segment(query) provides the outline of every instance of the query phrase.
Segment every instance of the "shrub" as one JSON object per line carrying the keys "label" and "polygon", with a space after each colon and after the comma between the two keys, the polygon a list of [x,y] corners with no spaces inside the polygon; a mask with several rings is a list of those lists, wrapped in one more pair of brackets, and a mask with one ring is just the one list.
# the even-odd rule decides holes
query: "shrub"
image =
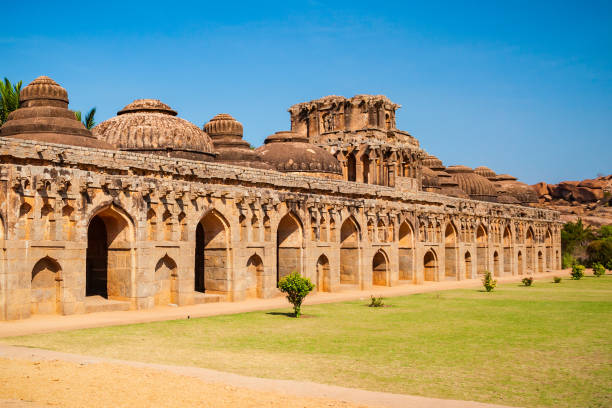
{"label": "shrub", "polygon": [[532,277],[526,277],[522,279],[522,281],[523,285],[527,287],[532,286],[533,282],[534,282],[534,278]]}
{"label": "shrub", "polygon": [[378,297],[371,295],[371,300],[369,306],[370,307],[380,307],[384,306],[383,298],[382,296]]}
{"label": "shrub", "polygon": [[495,287],[497,283],[497,281],[492,278],[492,276],[491,272],[487,271],[485,271],[483,278],[483,285],[485,288],[487,292],[491,292]]}
{"label": "shrub", "polygon": [[606,267],[607,269],[612,271],[612,258],[606,265]]}
{"label": "shrub", "polygon": [[305,297],[314,289],[314,284],[307,278],[303,278],[299,273],[295,272],[286,276],[279,281],[279,287],[280,291],[287,294],[287,298],[294,308],[295,317],[300,317],[301,313],[301,305]]}
{"label": "shrub", "polygon": [[561,283],[562,279],[561,277],[555,276],[553,278],[553,282],[556,283]]}
{"label": "shrub", "polygon": [[576,280],[578,280],[584,277],[584,272],[585,268],[584,266],[579,264],[576,264],[572,266],[571,277],[571,279]]}
{"label": "shrub", "polygon": [[565,252],[562,256],[562,268],[565,269],[570,268],[577,262],[573,255],[570,253]]}
{"label": "shrub", "polygon": [[595,241],[590,242],[586,248],[589,260],[592,264],[597,262],[604,265],[612,260],[612,236],[607,238],[594,240]]}
{"label": "shrub", "polygon": [[595,262],[592,267],[594,276],[599,277],[605,274],[605,270],[604,266],[601,263]]}

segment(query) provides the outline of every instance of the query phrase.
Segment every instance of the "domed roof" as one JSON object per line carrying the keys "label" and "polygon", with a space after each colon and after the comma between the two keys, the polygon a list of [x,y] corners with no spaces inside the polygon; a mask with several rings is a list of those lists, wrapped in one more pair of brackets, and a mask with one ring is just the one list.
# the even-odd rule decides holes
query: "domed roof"
{"label": "domed roof", "polygon": [[49,77],[40,76],[20,91],[20,107],[9,114],[8,119],[0,129],[0,136],[45,142],[63,144],[102,149],[115,149],[111,145],[95,138],[92,134],[81,122],[76,119],[74,112],[68,109],[68,95],[66,90]]}
{"label": "domed roof", "polygon": [[265,169],[271,169],[274,167],[263,161],[261,155],[251,148],[250,144],[243,139],[243,125],[228,114],[223,113],[215,116],[208,122],[204,126],[204,130],[211,138],[218,154],[215,161],[235,165]]}
{"label": "domed roof", "polygon": [[459,165],[446,167],[446,171],[458,182],[460,188],[468,194],[472,199],[484,201],[489,201],[493,202],[497,201],[497,191],[496,187],[492,182],[477,174],[470,168],[466,166]]}
{"label": "domed roof", "polygon": [[445,169],[445,167],[440,159],[435,156],[431,155],[428,154],[423,160],[422,162],[423,166],[424,166],[436,171]]}
{"label": "domed roof", "polygon": [[427,167],[422,167],[422,186],[424,190],[429,191],[436,191],[440,189],[440,183],[436,172],[431,169]]}
{"label": "domed roof", "polygon": [[446,195],[459,198],[464,198],[469,199],[470,197],[467,193],[460,188],[457,182],[450,174],[442,170],[438,170],[440,171],[436,171],[440,186],[440,193]]}
{"label": "domed roof", "polygon": [[496,181],[515,181],[519,180],[515,177],[508,174],[499,174],[501,175],[497,175],[495,178]]}
{"label": "domed roof", "polygon": [[474,169],[475,173],[488,179],[492,182],[496,176],[495,172],[489,168],[485,166],[481,166]]}
{"label": "domed roof", "polygon": [[511,196],[516,199],[517,203],[525,204],[538,202],[538,196],[535,190],[530,186],[517,180],[517,178],[507,174],[504,174],[496,176],[496,182],[497,190],[500,195],[506,195]]}
{"label": "domed roof", "polygon": [[122,150],[133,151],[143,153],[152,153],[172,157],[210,161],[214,157],[212,141],[206,133],[194,124],[176,116],[177,112],[159,100],[151,99],[139,99],[129,104],[118,112],[118,116],[109,119],[92,128],[94,136],[111,144]]}
{"label": "domed roof", "polygon": [[262,156],[263,160],[271,165],[279,171],[286,172],[323,173],[327,173],[329,178],[341,178],[342,170],[339,162],[333,155],[324,149],[309,143],[307,138],[291,131],[281,131],[267,137],[264,145],[255,150]]}

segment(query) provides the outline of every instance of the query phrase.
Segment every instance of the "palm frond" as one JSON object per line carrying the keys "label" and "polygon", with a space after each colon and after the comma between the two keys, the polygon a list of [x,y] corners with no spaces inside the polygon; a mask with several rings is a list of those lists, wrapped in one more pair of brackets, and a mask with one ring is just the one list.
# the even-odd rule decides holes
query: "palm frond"
{"label": "palm frond", "polygon": [[95,119],[96,107],[93,107],[86,115],[84,120],[84,124],[86,128],[91,130],[95,125],[96,124]]}
{"label": "palm frond", "polygon": [[74,111],[75,118],[80,122],[82,117],[81,111]]}
{"label": "palm frond", "polygon": [[19,96],[22,85],[22,81],[20,81],[15,84],[11,84],[11,82],[5,76],[4,82],[0,81],[0,124],[2,124],[8,119],[8,115],[19,107]]}

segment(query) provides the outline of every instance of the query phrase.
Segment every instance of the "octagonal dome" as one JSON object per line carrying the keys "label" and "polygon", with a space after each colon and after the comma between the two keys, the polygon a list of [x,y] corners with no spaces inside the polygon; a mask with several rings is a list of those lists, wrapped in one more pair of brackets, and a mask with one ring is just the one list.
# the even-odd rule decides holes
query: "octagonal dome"
{"label": "octagonal dome", "polygon": [[132,151],[142,153],[151,153],[171,157],[209,161],[214,158],[213,144],[209,136],[197,126],[188,121],[176,116],[177,112],[159,100],[151,99],[139,99],[129,104],[119,111],[116,116],[105,121],[94,127],[93,133],[98,139],[106,141],[121,150]]}

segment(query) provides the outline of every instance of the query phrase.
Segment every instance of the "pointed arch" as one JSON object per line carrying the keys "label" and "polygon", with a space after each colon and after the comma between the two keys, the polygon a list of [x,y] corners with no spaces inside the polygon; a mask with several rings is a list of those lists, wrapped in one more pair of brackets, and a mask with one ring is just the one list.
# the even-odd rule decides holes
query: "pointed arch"
{"label": "pointed arch", "polygon": [[525,242],[526,248],[526,267],[527,273],[534,273],[536,268],[535,263],[535,236],[533,228],[529,226],[526,232]]}
{"label": "pointed arch", "polygon": [[470,252],[466,251],[464,255],[464,263],[465,275],[465,279],[471,279],[472,277],[472,257]]}
{"label": "pointed arch", "polygon": [[341,229],[340,256],[340,284],[358,284],[359,271],[360,231],[359,224],[353,216],[349,216],[342,224]]}
{"label": "pointed arch", "polygon": [[331,292],[331,282],[329,261],[326,255],[323,254],[319,256],[317,261],[316,268],[317,276],[316,280],[317,284],[317,290],[321,292]]}
{"label": "pointed arch", "polygon": [[388,284],[388,258],[386,254],[383,250],[378,250],[375,254],[372,260],[372,282],[374,285],[385,286]]}
{"label": "pointed arch", "polygon": [[247,269],[246,286],[246,298],[262,298],[264,294],[263,289],[264,271],[263,262],[260,256],[254,253],[248,260],[246,265]]}
{"label": "pointed arch", "polygon": [[500,276],[501,274],[501,269],[499,256],[498,251],[494,251],[493,256],[494,276]]}
{"label": "pointed arch", "polygon": [[523,259],[522,251],[519,250],[517,254],[517,269],[518,275],[522,275],[524,274],[524,270]]}
{"label": "pointed arch", "polygon": [[357,175],[356,166],[356,160],[355,156],[353,152],[352,152],[347,155],[346,164],[347,180],[350,181],[356,181],[356,173]]}
{"label": "pointed arch", "polygon": [[414,281],[414,231],[411,224],[405,219],[401,224],[399,230],[398,242],[399,270],[399,280]]}
{"label": "pointed arch", "polygon": [[30,310],[32,314],[53,314],[62,312],[61,301],[61,282],[62,278],[61,273],[62,269],[60,265],[56,260],[46,256],[38,261],[34,266],[32,270],[31,283],[31,305]]}
{"label": "pointed arch", "polygon": [[488,258],[487,254],[488,242],[488,233],[486,228],[481,222],[477,228],[476,237],[476,244],[477,248],[476,255],[476,259],[477,275],[483,275],[488,268]]}
{"label": "pointed arch", "polygon": [[537,273],[541,273],[544,272],[544,257],[542,251],[538,251],[537,268]]}
{"label": "pointed arch", "polygon": [[509,224],[504,228],[503,237],[503,263],[504,267],[503,273],[507,275],[512,275],[512,265],[513,261],[512,246],[513,241],[512,236],[512,232]]}
{"label": "pointed arch", "polygon": [[303,235],[303,225],[299,217],[294,212],[288,212],[279,222],[277,229],[277,282],[285,276],[295,272],[302,274],[302,257]]}
{"label": "pointed arch", "polygon": [[445,277],[448,279],[457,279],[458,275],[457,243],[458,237],[457,229],[452,222],[448,222],[445,229],[444,243],[445,247]]}
{"label": "pointed arch", "polygon": [[200,292],[205,292],[209,291],[218,292],[227,292],[229,289],[229,283],[231,279],[231,264],[230,260],[231,234],[229,223],[223,214],[214,208],[208,210],[201,218],[196,227],[196,235],[194,265],[194,290]]}
{"label": "pointed arch", "polygon": [[155,288],[154,301],[154,305],[160,305],[177,304],[178,300],[178,287],[177,280],[178,276],[177,271],[177,263],[166,254],[157,261],[155,268],[155,280],[154,284]]}
{"label": "pointed arch", "polygon": [[550,229],[551,228],[547,228],[545,238],[545,252],[546,260],[545,267],[548,269],[554,269],[553,262],[552,233]]}
{"label": "pointed arch", "polygon": [[424,271],[424,281],[437,281],[436,277],[438,273],[438,262],[436,254],[433,249],[429,249],[425,254],[423,259]]}

